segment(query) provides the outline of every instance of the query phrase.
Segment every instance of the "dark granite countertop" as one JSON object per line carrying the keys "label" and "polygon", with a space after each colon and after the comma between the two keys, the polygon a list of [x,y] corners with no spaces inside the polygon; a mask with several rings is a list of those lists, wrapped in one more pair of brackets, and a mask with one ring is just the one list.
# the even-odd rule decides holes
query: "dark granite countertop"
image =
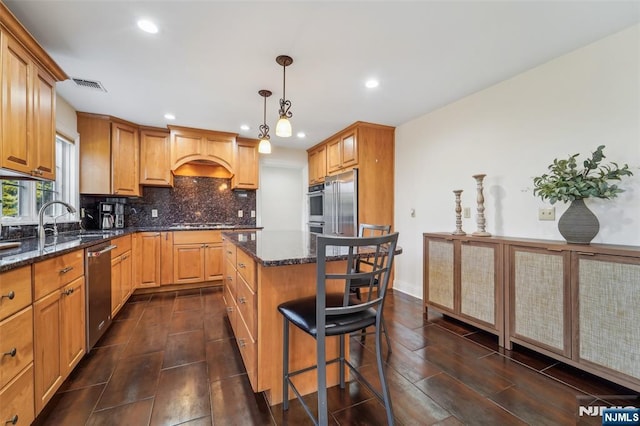
{"label": "dark granite countertop", "polygon": [[[299,231],[274,231],[256,230],[247,232],[223,232],[224,236],[231,242],[250,256],[261,265],[266,267],[313,263],[317,262],[316,249],[316,234]],[[346,260],[348,248],[333,247],[334,251],[327,259],[331,260]],[[396,247],[396,254],[402,253],[402,248]]]}
{"label": "dark granite countertop", "polygon": [[[57,236],[47,236],[44,247],[39,247],[38,238],[30,238],[15,240],[21,243],[20,247],[0,250],[0,272],[6,271],[70,252],[78,249],[82,249],[122,236],[139,232],[153,232],[193,230],[215,230],[230,231],[236,229],[259,229],[245,226],[225,225],[223,226],[197,227],[182,227],[168,226],[129,228],[114,230],[98,230],[74,231],[61,233]],[[11,241],[0,240],[0,244]]]}

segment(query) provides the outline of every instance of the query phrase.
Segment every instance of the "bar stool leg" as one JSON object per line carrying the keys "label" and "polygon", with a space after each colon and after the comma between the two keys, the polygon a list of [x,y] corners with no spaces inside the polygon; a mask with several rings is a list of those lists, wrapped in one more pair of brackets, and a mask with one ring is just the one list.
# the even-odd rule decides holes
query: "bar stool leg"
{"label": "bar stool leg", "polygon": [[288,389],[289,391],[289,326],[287,318],[283,316],[283,410],[288,410],[289,406]]}
{"label": "bar stool leg", "polygon": [[391,400],[385,373],[384,372],[384,366],[382,358],[381,339],[381,324],[377,324],[376,327],[375,339],[376,341],[376,355],[378,367],[378,372],[381,385],[382,389],[382,394],[387,415],[387,424],[390,426],[394,425],[394,420]]}

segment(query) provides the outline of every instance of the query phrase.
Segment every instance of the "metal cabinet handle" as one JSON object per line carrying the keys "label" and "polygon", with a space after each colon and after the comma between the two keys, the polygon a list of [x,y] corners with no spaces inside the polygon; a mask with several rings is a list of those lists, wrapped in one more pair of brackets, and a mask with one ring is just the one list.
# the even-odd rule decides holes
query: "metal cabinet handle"
{"label": "metal cabinet handle", "polygon": [[15,357],[17,353],[17,349],[14,347],[8,352],[6,352],[2,355],[4,356],[9,355],[11,357]]}
{"label": "metal cabinet handle", "polygon": [[232,281],[232,277],[231,276],[227,276],[227,280],[230,281]]}
{"label": "metal cabinet handle", "polygon": [[15,292],[13,291],[8,291],[10,292],[6,295],[2,295],[0,298],[0,299],[4,298],[8,298],[9,300],[13,300],[15,297]]}
{"label": "metal cabinet handle", "polygon": [[71,295],[74,291],[74,289],[72,288],[70,288],[68,289],[64,291],[63,290],[63,294],[67,296]]}
{"label": "metal cabinet handle", "polygon": [[233,312],[233,308],[232,307],[228,307],[226,308],[227,312]]}
{"label": "metal cabinet handle", "polygon": [[241,263],[238,263],[238,267],[241,268],[245,268],[245,264]]}
{"label": "metal cabinet handle", "polygon": [[243,338],[239,339],[239,346],[243,348],[247,345],[246,344],[245,339],[241,339]]}
{"label": "metal cabinet handle", "polygon": [[71,266],[67,266],[69,267],[66,267],[60,270],[60,274],[64,274],[74,269],[75,268]]}
{"label": "metal cabinet handle", "polygon": [[18,416],[16,413],[14,416],[5,422],[5,426],[7,424],[13,424],[13,425],[17,424],[18,420]]}
{"label": "metal cabinet handle", "polygon": [[231,255],[232,253],[232,251],[228,250],[227,249],[227,254]]}
{"label": "metal cabinet handle", "polygon": [[242,297],[241,296],[238,300],[239,303],[244,304],[246,303],[246,298]]}

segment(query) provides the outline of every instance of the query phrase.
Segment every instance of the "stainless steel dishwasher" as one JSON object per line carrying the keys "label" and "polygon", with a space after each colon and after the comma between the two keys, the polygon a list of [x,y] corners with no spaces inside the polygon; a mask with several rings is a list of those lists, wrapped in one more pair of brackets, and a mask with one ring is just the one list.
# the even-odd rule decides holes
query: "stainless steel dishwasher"
{"label": "stainless steel dishwasher", "polygon": [[87,351],[88,353],[91,349],[108,328],[111,322],[111,250],[117,247],[108,241],[90,247],[85,250],[86,273],[87,279],[86,303],[87,317],[86,325],[87,345]]}

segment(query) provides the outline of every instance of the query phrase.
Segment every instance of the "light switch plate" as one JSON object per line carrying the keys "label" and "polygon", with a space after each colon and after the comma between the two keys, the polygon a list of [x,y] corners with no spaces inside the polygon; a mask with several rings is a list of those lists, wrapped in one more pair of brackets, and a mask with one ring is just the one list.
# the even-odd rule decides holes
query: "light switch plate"
{"label": "light switch plate", "polygon": [[152,208],[151,213],[152,218],[157,218],[158,216],[158,211],[157,209],[153,209]]}
{"label": "light switch plate", "polygon": [[241,218],[243,217],[243,212],[242,210],[238,210],[238,217]]}

